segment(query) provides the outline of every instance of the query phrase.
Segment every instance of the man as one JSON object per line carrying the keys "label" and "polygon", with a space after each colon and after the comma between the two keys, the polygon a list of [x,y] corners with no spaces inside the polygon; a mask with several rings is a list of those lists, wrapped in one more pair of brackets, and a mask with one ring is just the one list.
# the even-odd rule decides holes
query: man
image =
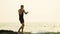
{"label": "man", "polygon": [[24,13],[27,14],[29,12],[25,12],[24,7],[24,5],[21,5],[21,7],[18,11],[19,15],[19,20],[22,25],[19,29],[18,31],[19,33],[22,28],[22,34],[23,34],[24,24]]}

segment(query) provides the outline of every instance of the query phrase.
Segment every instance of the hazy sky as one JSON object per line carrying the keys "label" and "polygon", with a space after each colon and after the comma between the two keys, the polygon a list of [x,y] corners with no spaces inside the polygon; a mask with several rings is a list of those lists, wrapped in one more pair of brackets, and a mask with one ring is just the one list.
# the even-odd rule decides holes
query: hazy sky
{"label": "hazy sky", "polygon": [[54,23],[60,22],[60,0],[0,0],[0,22],[19,22],[19,21],[18,17],[19,19],[18,14],[18,10],[20,7],[20,5],[24,5],[24,7],[25,11],[26,11],[30,12],[28,14],[24,16],[25,20],[25,22],[56,22]]}

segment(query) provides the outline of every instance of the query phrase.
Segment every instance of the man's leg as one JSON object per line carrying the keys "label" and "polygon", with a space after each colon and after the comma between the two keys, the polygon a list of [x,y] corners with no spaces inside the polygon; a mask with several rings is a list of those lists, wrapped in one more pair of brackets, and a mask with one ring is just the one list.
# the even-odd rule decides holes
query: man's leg
{"label": "man's leg", "polygon": [[23,34],[24,27],[24,23],[22,23],[22,34]]}
{"label": "man's leg", "polygon": [[18,31],[19,33],[22,28],[22,26],[21,26]]}

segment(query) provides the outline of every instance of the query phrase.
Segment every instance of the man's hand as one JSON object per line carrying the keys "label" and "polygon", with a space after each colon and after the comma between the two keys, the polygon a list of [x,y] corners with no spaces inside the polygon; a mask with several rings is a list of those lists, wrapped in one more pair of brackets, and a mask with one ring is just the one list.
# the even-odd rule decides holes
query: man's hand
{"label": "man's hand", "polygon": [[29,12],[24,13],[27,14]]}

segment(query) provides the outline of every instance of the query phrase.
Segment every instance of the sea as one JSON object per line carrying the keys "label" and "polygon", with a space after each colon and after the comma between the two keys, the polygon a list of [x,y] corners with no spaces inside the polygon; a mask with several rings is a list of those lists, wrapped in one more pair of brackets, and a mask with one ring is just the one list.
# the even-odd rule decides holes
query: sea
{"label": "sea", "polygon": [[[25,23],[24,30],[24,32],[30,32],[34,33],[41,32],[60,32],[60,24],[58,23],[35,23],[31,22],[33,23]],[[13,23],[14,22],[10,23],[0,23],[0,30],[9,30],[16,31],[17,32],[21,25],[21,24],[17,22]]]}

